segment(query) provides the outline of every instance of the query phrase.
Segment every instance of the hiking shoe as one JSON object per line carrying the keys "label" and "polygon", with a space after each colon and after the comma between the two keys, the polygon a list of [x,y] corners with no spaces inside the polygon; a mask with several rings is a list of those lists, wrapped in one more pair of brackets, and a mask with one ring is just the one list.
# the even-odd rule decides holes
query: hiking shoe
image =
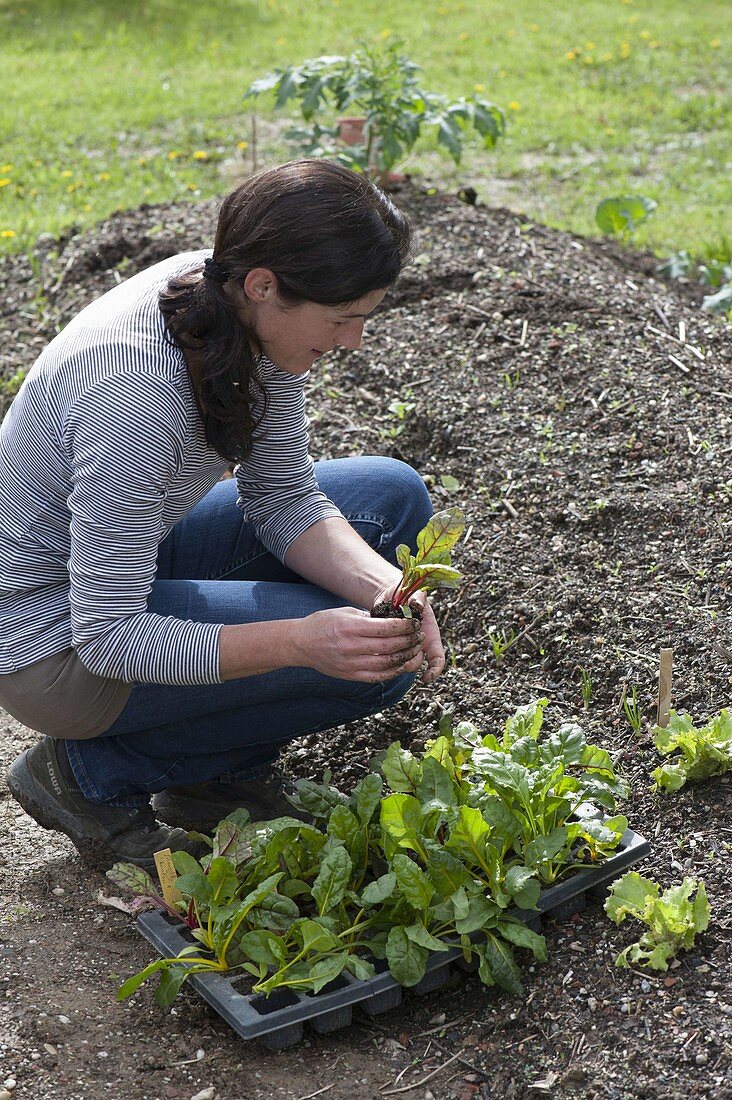
{"label": "hiking shoe", "polygon": [[154,795],[152,802],[155,814],[168,824],[208,834],[212,833],[219,822],[237,809],[246,808],[252,821],[261,821],[286,816],[309,822],[311,817],[291,804],[286,797],[287,792],[293,790],[278,768],[270,768],[265,777],[260,779],[230,782],[215,780],[199,784],[172,788]]}
{"label": "hiking shoe", "polygon": [[180,829],[172,829],[157,822],[151,805],[129,808],[91,802],[63,777],[56,753],[56,746],[52,738],[46,737],[17,758],[7,774],[8,787],[14,798],[33,819],[44,828],[66,833],[85,861],[102,870],[117,861],[130,862],[151,872],[155,872],[154,853],[161,849],[184,850],[198,856],[203,850]]}

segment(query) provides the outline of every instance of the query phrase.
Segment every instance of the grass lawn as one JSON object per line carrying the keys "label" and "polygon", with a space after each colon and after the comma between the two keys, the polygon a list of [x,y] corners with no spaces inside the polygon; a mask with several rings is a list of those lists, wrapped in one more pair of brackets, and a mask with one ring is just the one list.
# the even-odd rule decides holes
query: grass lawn
{"label": "grass lawn", "polygon": [[[414,0],[87,0],[0,0],[0,46],[5,88],[0,116],[0,250],[26,249],[38,235],[100,220],[116,209],[167,200],[222,194],[252,165],[253,138],[250,112],[243,109],[241,94],[250,81],[270,70],[322,53],[350,52],[360,37],[371,41],[403,39],[405,53],[425,68],[425,87],[456,96],[476,91],[505,108],[509,125],[506,137],[492,153],[470,148],[458,168],[426,138],[410,161],[408,171],[440,187],[474,186],[483,202],[509,206],[545,223],[593,234],[596,202],[611,195],[640,191],[659,202],[657,211],[635,238],[663,254],[684,246],[693,254],[724,251],[731,155],[728,99],[732,45],[732,8],[716,0],[530,0]],[[280,136],[283,121],[261,102],[256,146],[260,164],[291,156]]]}

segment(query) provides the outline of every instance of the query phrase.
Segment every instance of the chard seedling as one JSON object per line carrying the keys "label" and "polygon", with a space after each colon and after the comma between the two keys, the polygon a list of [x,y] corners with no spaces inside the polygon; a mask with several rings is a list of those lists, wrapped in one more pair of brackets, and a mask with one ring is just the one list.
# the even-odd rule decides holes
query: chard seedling
{"label": "chard seedling", "polygon": [[611,920],[620,925],[628,915],[634,917],[649,927],[638,940],[621,951],[616,960],[616,966],[629,968],[638,964],[657,970],[667,971],[669,959],[674,958],[680,950],[692,948],[697,934],[709,927],[710,911],[703,881],[686,877],[679,886],[672,887],[661,893],[659,886],[651,880],[631,871],[613,883],[604,907]]}
{"label": "chard seedling", "polygon": [[375,617],[410,617],[414,609],[410,607],[409,601],[414,594],[421,590],[429,592],[441,587],[455,587],[462,578],[458,570],[451,565],[451,551],[464,530],[464,517],[460,509],[454,507],[436,513],[417,536],[417,550],[413,556],[405,544],[399,545],[396,552],[397,561],[402,566],[402,578],[388,600],[376,605],[370,614]]}

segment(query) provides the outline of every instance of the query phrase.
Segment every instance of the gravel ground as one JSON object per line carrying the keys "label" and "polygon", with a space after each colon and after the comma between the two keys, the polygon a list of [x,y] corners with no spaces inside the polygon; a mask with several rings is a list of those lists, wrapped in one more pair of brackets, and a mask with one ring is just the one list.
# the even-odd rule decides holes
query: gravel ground
{"label": "gravel ground", "polygon": [[[147,963],[153,954],[126,916],[97,902],[106,880],[83,866],[66,838],[40,830],[0,787],[0,1006],[1,1076],[17,1098],[162,1100],[326,1097],[371,1100],[392,1087],[421,1100],[532,1097],[646,1098],[731,1097],[732,989],[730,983],[730,784],[723,778],[687,787],[674,797],[653,794],[648,772],[657,762],[648,725],[655,714],[659,649],[674,648],[673,704],[700,719],[728,704],[732,671],[730,535],[732,374],[728,326],[700,312],[696,288],[658,279],[654,258],[531,224],[516,215],[406,188],[396,198],[413,217],[418,237],[414,263],[375,317],[359,352],[320,362],[311,380],[312,449],[317,458],[376,452],[401,457],[421,470],[439,506],[459,504],[469,525],[455,558],[467,579],[459,591],[437,598],[451,663],[442,679],[428,688],[417,686],[397,709],[375,719],[292,744],[283,762],[291,775],[319,777],[326,765],[345,788],[362,776],[369,755],[395,738],[417,745],[432,734],[444,709],[495,731],[515,707],[546,694],[550,729],[576,716],[593,739],[613,752],[633,788],[625,811],[633,828],[653,842],[652,856],[638,868],[668,886],[687,874],[704,877],[712,906],[711,928],[667,975],[615,969],[614,957],[638,932],[611,924],[598,907],[546,927],[549,961],[526,971],[526,997],[515,1000],[460,973],[445,990],[422,998],[407,994],[401,1007],[375,1019],[356,1014],[352,1027],[276,1053],[242,1040],[190,990],[165,1014],[146,988],[121,1005],[113,999],[119,981]],[[7,381],[26,368],[57,329],[90,298],[165,255],[210,243],[215,207],[204,204],[146,208],[119,215],[90,233],[40,241],[33,257],[12,257],[0,265],[1,374]],[[34,741],[32,733],[1,713],[3,766]],[[636,734],[625,717],[621,700],[634,689],[643,722]],[[585,707],[581,689],[583,670],[591,692]]]}

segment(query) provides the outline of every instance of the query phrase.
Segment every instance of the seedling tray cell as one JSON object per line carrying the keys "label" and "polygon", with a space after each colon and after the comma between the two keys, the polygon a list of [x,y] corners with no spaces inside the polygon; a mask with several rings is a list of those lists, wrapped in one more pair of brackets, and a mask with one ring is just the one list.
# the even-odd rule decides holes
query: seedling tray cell
{"label": "seedling tray cell", "polygon": [[[271,1050],[292,1046],[302,1040],[304,1023],[317,1032],[325,1034],[351,1025],[353,1005],[357,1005],[370,1016],[396,1008],[402,1001],[403,988],[391,976],[383,961],[376,961],[377,973],[372,979],[359,980],[346,972],[316,995],[280,990],[267,997],[246,992],[241,972],[235,970],[231,976],[219,973],[192,975],[188,982],[240,1036],[246,1039],[260,1038]],[[615,855],[596,867],[579,871],[570,878],[542,892],[537,911],[513,910],[514,915],[539,932],[544,918],[562,920],[603,899],[611,882],[650,853],[650,843],[631,830],[627,830]],[[190,943],[186,927],[176,923],[158,910],[139,915],[137,922],[138,931],[165,957],[175,956]],[[423,979],[410,991],[425,994],[445,986],[451,979],[455,964],[463,971],[475,968],[465,964],[461,949],[455,948],[448,952],[431,954]]]}

